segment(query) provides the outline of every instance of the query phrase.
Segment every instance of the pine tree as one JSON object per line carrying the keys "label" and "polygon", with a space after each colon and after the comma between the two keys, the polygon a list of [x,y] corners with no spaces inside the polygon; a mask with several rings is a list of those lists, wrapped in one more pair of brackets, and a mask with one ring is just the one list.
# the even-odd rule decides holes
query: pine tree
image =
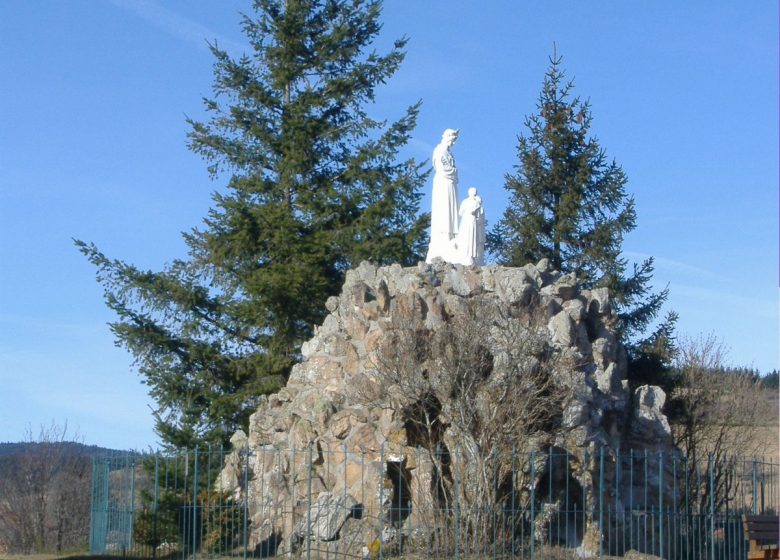
{"label": "pine tree", "polygon": [[253,17],[244,16],[243,27],[253,52],[236,60],[214,45],[214,97],[203,101],[210,115],[208,122],[191,121],[190,148],[206,160],[211,177],[229,176],[226,189],[213,195],[214,203],[202,227],[183,234],[189,249],[188,259],[177,260],[160,272],[144,271],[123,262],[106,258],[94,244],[76,243],[95,266],[109,306],[119,317],[111,326],[118,342],[134,355],[139,371],[158,405],[156,427],[164,442],[172,446],[191,446],[200,442],[218,442],[245,423],[259,396],[278,388],[298,358],[300,345],[324,317],[324,301],[340,289],[345,271],[366,259],[413,264],[421,254],[427,215],[419,215],[419,198],[424,175],[414,160],[398,161],[399,150],[407,143],[416,120],[419,102],[391,125],[370,118],[365,109],[374,99],[374,89],[393,75],[403,60],[405,39],[396,41],[389,53],[382,55],[368,49],[380,30],[380,2],[372,0],[255,0]]}
{"label": "pine tree", "polygon": [[575,272],[585,288],[606,286],[619,315],[618,329],[636,364],[654,371],[669,364],[673,347],[673,327],[676,317],[672,312],[650,336],[641,337],[658,314],[668,294],[668,290],[652,293],[649,286],[653,271],[653,259],[649,258],[629,270],[628,262],[621,254],[624,235],[636,227],[636,213],[633,198],[626,193],[627,177],[620,166],[609,160],[596,139],[589,135],[592,122],[590,104],[573,95],[573,82],[565,80],[560,58],[554,55],[547,70],[537,105],[538,112],[527,117],[524,124],[529,134],[519,136],[517,151],[519,160],[515,174],[506,175],[505,187],[510,193],[509,205],[489,237],[490,248],[501,264],[519,266],[547,258],[553,267],[565,273]]}

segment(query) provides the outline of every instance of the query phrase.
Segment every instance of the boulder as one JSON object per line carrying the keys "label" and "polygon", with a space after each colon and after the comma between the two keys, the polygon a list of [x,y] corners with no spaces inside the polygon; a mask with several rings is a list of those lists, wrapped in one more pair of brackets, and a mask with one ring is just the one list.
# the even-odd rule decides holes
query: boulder
{"label": "boulder", "polygon": [[294,530],[294,537],[302,541],[309,537],[319,541],[331,541],[337,538],[340,530],[347,519],[352,515],[353,509],[358,503],[351,495],[335,495],[329,492],[323,492],[318,496],[311,509],[311,515],[304,517]]}

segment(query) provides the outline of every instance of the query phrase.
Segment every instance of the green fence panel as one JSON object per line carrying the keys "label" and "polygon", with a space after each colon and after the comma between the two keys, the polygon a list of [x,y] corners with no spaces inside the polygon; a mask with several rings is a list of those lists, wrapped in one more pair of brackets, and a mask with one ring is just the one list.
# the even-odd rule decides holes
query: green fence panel
{"label": "green fence panel", "polygon": [[[778,463],[754,458],[709,459],[699,466],[678,454],[631,450],[617,453],[607,449],[589,451],[587,477],[581,459],[555,447],[539,453],[487,453],[475,463],[444,451],[406,450],[401,455],[382,448],[370,454],[351,453],[346,447],[319,445],[291,451],[246,448],[229,453],[222,449],[202,448],[169,455],[132,455],[95,458],[93,465],[90,553],[143,558],[263,558],[285,555],[310,559],[333,558],[518,559],[596,557],[622,557],[630,551],[673,560],[740,560],[746,557],[741,515],[748,513],[778,513]],[[330,528],[335,511],[342,525]]]}

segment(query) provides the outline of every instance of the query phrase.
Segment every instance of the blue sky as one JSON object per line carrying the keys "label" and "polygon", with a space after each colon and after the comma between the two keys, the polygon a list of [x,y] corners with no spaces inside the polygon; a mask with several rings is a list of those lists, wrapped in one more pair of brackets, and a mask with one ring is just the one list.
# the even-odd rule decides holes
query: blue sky
{"label": "blue sky", "polygon": [[[778,367],[778,2],[670,1],[386,0],[379,50],[401,35],[410,37],[406,62],[399,73],[379,91],[372,116],[392,119],[420,98],[424,107],[408,153],[426,160],[445,127],[462,130],[454,150],[463,188],[476,185],[485,201],[488,220],[495,223],[506,205],[503,177],[516,164],[515,144],[525,115],[533,111],[554,42],[577,94],[592,101],[594,135],[629,176],[628,190],[636,198],[639,227],[624,240],[625,256],[635,261],[652,254],[656,259],[655,285],[671,289],[668,307],[680,313],[679,333],[690,336],[714,333],[730,348],[729,362],[768,371]],[[249,0],[0,0],[0,367],[0,441],[21,440],[27,427],[64,421],[87,442],[117,448],[144,448],[155,445],[149,399],[126,351],[115,347],[106,323],[111,320],[92,268],[73,246],[72,237],[94,242],[108,255],[154,270],[186,252],[180,233],[199,224],[225,179],[210,181],[203,162],[187,150],[185,116],[202,117],[201,97],[211,94],[212,60],[205,41],[214,40],[236,55],[246,50],[237,14],[250,11]]]}

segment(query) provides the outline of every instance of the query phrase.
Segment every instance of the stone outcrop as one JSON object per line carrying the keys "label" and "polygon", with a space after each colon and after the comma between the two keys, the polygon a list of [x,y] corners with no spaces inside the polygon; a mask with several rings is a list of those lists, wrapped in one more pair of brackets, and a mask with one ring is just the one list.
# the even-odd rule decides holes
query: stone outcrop
{"label": "stone outcrop", "polygon": [[[463,267],[437,261],[415,267],[362,265],[348,272],[341,294],[324,302],[329,314],[301,349],[302,361],[294,367],[285,389],[262,399],[246,433],[238,432],[216,486],[242,500],[242,468],[249,467],[250,546],[294,553],[305,540],[316,540],[323,547],[369,554],[378,543],[432,539],[427,530],[437,487],[445,488],[449,500],[484,498],[485,491],[466,487],[478,482],[479,457],[515,451],[529,460],[511,466],[523,475],[516,477],[518,500],[530,500],[542,480],[556,491],[539,510],[554,517],[558,492],[564,487],[587,504],[596,503],[594,478],[605,453],[611,466],[629,440],[650,440],[657,449],[670,449],[669,426],[661,411],[664,395],[657,387],[639,388],[635,399],[628,393],[626,353],[613,332],[616,319],[607,289],[581,290],[575,277],[552,271],[547,260],[517,268],[495,266]],[[543,394],[550,400],[548,417],[542,409],[525,424],[513,422],[534,410],[533,390],[546,382]],[[513,429],[502,441],[495,418]],[[569,544],[584,544],[582,533],[567,537]],[[614,466],[600,476],[613,477]],[[468,395],[463,380],[472,380]],[[466,406],[469,418],[459,422]],[[544,526],[533,529],[544,535]]]}

